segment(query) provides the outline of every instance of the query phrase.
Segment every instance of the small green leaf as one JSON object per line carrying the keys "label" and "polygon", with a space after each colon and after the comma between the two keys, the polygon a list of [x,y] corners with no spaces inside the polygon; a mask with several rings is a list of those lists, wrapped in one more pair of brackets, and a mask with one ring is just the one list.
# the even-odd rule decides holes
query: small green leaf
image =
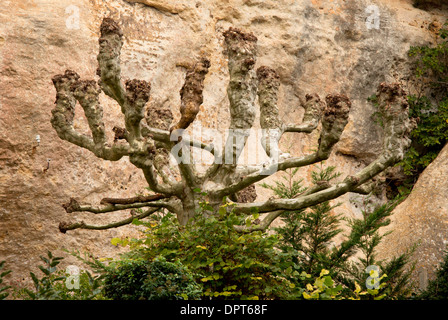
{"label": "small green leaf", "polygon": [[118,245],[121,241],[121,239],[119,238],[112,238],[111,240],[111,244],[115,246],[119,246]]}
{"label": "small green leaf", "polygon": [[30,272],[30,275],[33,281],[36,286],[39,284],[39,281],[36,275],[32,272]]}
{"label": "small green leaf", "polygon": [[138,219],[136,218],[134,218],[132,222],[132,224],[139,226],[137,225],[143,225],[144,223]]}
{"label": "small green leaf", "polygon": [[48,276],[50,275],[50,271],[45,268],[42,266],[38,266],[38,267],[44,274]]}

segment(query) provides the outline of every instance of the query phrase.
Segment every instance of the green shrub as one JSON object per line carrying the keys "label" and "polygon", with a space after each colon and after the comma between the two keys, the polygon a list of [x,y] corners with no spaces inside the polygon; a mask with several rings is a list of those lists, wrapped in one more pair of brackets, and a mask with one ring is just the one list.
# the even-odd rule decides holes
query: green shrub
{"label": "green shrub", "polygon": [[[409,117],[417,120],[417,126],[410,134],[412,142],[402,161],[396,165],[401,166],[407,178],[396,182],[399,194],[405,195],[409,193],[421,173],[437,156],[448,141],[448,19],[439,33],[438,43],[433,46],[426,45],[422,46],[411,46],[408,54],[411,59],[413,73],[408,82],[408,89]],[[374,121],[381,126],[383,122],[381,114],[377,111],[372,116]],[[374,95],[367,99],[377,108],[377,97]]]}
{"label": "green shrub", "polygon": [[202,293],[202,289],[195,281],[191,273],[178,261],[174,262],[168,262],[164,257],[159,257],[150,264],[148,277],[144,283],[143,290],[150,301],[151,300],[160,300],[199,299]]}
{"label": "green shrub", "polygon": [[54,289],[54,284],[60,281],[65,280],[65,277],[57,275],[57,267],[60,262],[63,258],[61,257],[54,257],[50,251],[47,251],[47,257],[41,256],[40,255],[40,259],[44,262],[44,266],[40,265],[38,266],[39,270],[44,274],[40,279],[35,273],[31,272],[30,271],[30,275],[33,281],[34,285],[34,291],[24,288],[24,292],[28,297],[28,299],[35,300],[53,300],[60,299],[58,290]]}
{"label": "green shrub", "polygon": [[410,48],[409,55],[413,60],[414,75],[413,79],[415,89],[413,93],[408,96],[408,100],[410,109],[410,117],[418,119],[418,123],[417,127],[411,134],[412,144],[400,165],[403,167],[406,174],[415,178],[433,161],[448,140],[448,20],[439,33],[439,43],[434,46],[414,46]]}
{"label": "green shrub", "polygon": [[[3,282],[3,277],[4,277],[10,273],[11,273],[11,270],[1,271],[4,267],[4,265],[6,261],[0,261],[0,286]],[[4,287],[0,287],[0,300],[2,300],[6,299],[9,295],[10,294],[6,291],[8,290],[12,287],[10,286],[2,286]]]}
{"label": "green shrub", "polygon": [[105,276],[104,291],[106,296],[115,300],[168,300],[191,299],[196,299],[200,296],[201,290],[200,286],[196,284],[190,272],[179,262],[168,262],[163,258],[157,258],[152,262],[145,260],[122,260],[118,262],[118,266],[110,269]]}
{"label": "green shrub", "polygon": [[47,251],[47,256],[41,256],[40,258],[45,264],[37,266],[43,276],[39,278],[34,272],[29,272],[34,285],[34,291],[27,288],[15,288],[15,298],[27,300],[97,300],[104,299],[101,293],[102,280],[100,276],[94,277],[86,270],[81,270],[77,276],[77,286],[68,284],[71,280],[70,275],[66,273],[66,270],[61,270],[57,267],[64,258],[62,257],[54,257],[50,251]]}
{"label": "green shrub", "polygon": [[[334,207],[328,201],[304,210],[287,212],[280,216],[284,224],[274,229],[281,237],[278,248],[294,257],[299,272],[308,274],[312,277],[297,280],[296,286],[303,288],[316,285],[309,280],[321,277],[321,270],[330,270],[326,278],[330,277],[336,283],[334,288],[325,288],[331,291],[337,287],[341,290],[338,297],[351,297],[353,292],[357,290],[356,286],[360,285],[364,292],[369,292],[365,282],[370,275],[365,271],[371,266],[376,266],[382,274],[388,274],[387,278],[381,280],[385,285],[378,288],[377,297],[399,298],[410,294],[410,289],[407,285],[412,269],[404,271],[410,261],[412,249],[386,263],[376,260],[374,251],[384,236],[379,234],[379,229],[389,224],[389,217],[392,213],[393,208],[401,201],[397,200],[380,206],[364,206],[362,219],[349,219],[333,212]],[[294,179],[298,170],[290,170],[282,177],[286,180],[270,185],[265,184],[261,186],[273,190],[276,195],[283,198],[291,198],[297,193],[306,192],[307,188],[301,185],[302,180]],[[316,168],[312,175],[312,183],[316,185],[329,182],[339,176],[333,167],[321,167]],[[336,237],[342,233],[342,221],[347,222],[349,232],[346,238],[337,244]],[[361,296],[363,299],[374,297],[370,294]],[[315,288],[316,293],[322,288]]]}
{"label": "green shrub", "polygon": [[145,238],[139,240],[135,239],[129,243],[132,249],[126,256],[131,259],[151,260],[162,255],[167,261],[174,261],[178,260],[190,269],[197,283],[203,287],[203,299],[287,299],[300,294],[294,283],[288,277],[292,278],[298,276],[290,255],[281,252],[275,248],[279,240],[277,236],[259,232],[246,233],[242,234],[235,231],[234,226],[243,223],[250,224],[252,220],[257,220],[257,214],[247,220],[234,214],[232,210],[224,206],[217,212],[213,213],[206,203],[203,203],[202,213],[193,218],[191,222],[185,227],[179,226],[174,216],[169,213],[158,221],[153,221],[144,224],[148,227]]}

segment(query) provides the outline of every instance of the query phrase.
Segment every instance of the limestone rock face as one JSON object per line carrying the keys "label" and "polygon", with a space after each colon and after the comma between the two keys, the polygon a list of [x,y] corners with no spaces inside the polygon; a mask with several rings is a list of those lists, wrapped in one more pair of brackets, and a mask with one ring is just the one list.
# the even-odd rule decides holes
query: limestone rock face
{"label": "limestone rock face", "polygon": [[[98,204],[103,197],[129,197],[145,192],[143,175],[125,159],[115,162],[101,161],[87,151],[59,139],[49,123],[56,93],[50,78],[69,69],[76,71],[83,79],[96,79],[99,27],[103,17],[111,17],[118,21],[124,33],[121,61],[123,78],[143,79],[151,82],[151,103],[171,109],[175,120],[179,118],[180,91],[186,70],[183,66],[205,54],[212,63],[204,83],[204,101],[194,124],[202,128],[227,129],[230,121],[226,91],[228,79],[227,62],[223,53],[223,32],[232,26],[254,33],[258,39],[259,50],[257,64],[275,68],[280,75],[281,87],[279,97],[280,116],[287,122],[299,121],[304,111],[299,102],[308,93],[316,93],[323,97],[330,93],[343,93],[350,97],[352,105],[349,123],[334,153],[327,162],[345,174],[352,174],[364,166],[380,151],[381,131],[371,118],[374,109],[367,101],[380,82],[405,79],[409,73],[407,54],[409,46],[434,41],[434,30],[428,26],[443,23],[447,11],[442,8],[425,11],[414,8],[411,0],[338,0],[332,1],[310,0],[299,1],[281,0],[217,0],[201,1],[179,0],[78,0],[4,0],[0,5],[0,260],[8,260],[15,281],[27,278],[47,248],[57,253],[60,248],[89,250],[95,255],[103,257],[116,255],[121,250],[109,244],[111,237],[136,236],[139,230],[131,226],[105,231],[78,230],[62,234],[58,230],[59,221],[87,221],[91,224],[101,224],[125,218],[128,212],[93,216],[89,214],[67,214],[60,205],[74,197],[80,202]],[[316,146],[318,131],[308,136],[303,134],[286,134],[281,140],[282,150],[299,155]],[[122,127],[123,119],[118,105],[102,94],[106,131],[113,140],[112,127]],[[360,212],[353,203],[357,196],[343,196],[344,205],[337,209],[356,217]],[[77,106],[75,125],[77,130],[88,133],[88,125],[81,108]],[[258,200],[271,195],[257,187]],[[303,178],[309,178],[309,171],[303,170]],[[75,259],[66,263],[80,264]]]}
{"label": "limestone rock face", "polygon": [[443,258],[448,244],[448,182],[447,178],[448,166],[448,144],[439,154],[437,158],[428,166],[420,176],[411,193],[405,201],[395,208],[390,225],[382,231],[393,231],[386,237],[378,250],[379,258],[387,258],[404,251],[417,244],[418,246],[413,257],[416,262],[415,280],[421,288],[425,287],[427,279],[433,278],[435,274],[435,269]]}

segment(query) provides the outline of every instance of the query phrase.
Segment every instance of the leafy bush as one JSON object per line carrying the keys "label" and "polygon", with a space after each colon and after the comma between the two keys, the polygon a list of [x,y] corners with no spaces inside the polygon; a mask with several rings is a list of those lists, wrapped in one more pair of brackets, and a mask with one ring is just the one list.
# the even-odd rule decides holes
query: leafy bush
{"label": "leafy bush", "polygon": [[105,279],[104,290],[106,296],[115,300],[164,300],[197,299],[201,293],[201,288],[194,280],[190,272],[179,262],[168,262],[163,258],[157,258],[152,262],[144,260],[123,260],[119,262],[118,267],[112,268],[106,274]]}
{"label": "leafy bush", "polygon": [[[398,193],[403,194],[409,193],[420,174],[437,156],[448,141],[448,19],[439,33],[438,43],[434,46],[411,46],[408,54],[412,61],[413,74],[407,82],[408,89],[409,117],[417,120],[417,126],[411,133],[412,144],[399,164],[407,177],[396,182],[398,189]],[[381,115],[377,110],[372,116],[374,121],[382,127],[383,120]],[[378,106],[377,97],[373,95],[367,99],[376,107]]]}
{"label": "leafy bush", "polygon": [[213,214],[205,202],[202,209],[207,213],[198,215],[185,227],[179,226],[176,219],[169,213],[158,221],[152,221],[145,224],[148,228],[145,238],[138,240],[134,239],[130,244],[133,249],[126,255],[128,258],[150,260],[162,255],[167,261],[174,261],[178,260],[185,265],[192,271],[197,283],[203,285],[203,299],[286,299],[299,294],[293,282],[287,279],[288,276],[296,276],[294,264],[290,256],[275,249],[278,242],[278,236],[259,232],[255,232],[242,234],[235,231],[234,226],[243,223],[250,224],[252,220],[258,219],[256,215],[245,221],[243,217],[236,216],[232,211],[228,212],[225,206],[221,207],[218,213]]}
{"label": "leafy bush", "polygon": [[31,272],[30,273],[32,279],[36,290],[32,291],[25,287],[24,291],[30,300],[52,300],[59,299],[59,292],[54,288],[54,284],[65,279],[63,276],[59,276],[56,274],[57,266],[63,258],[61,257],[54,257],[50,251],[47,251],[47,257],[41,256],[40,255],[40,259],[44,262],[44,266],[37,266],[43,274],[42,278],[38,278],[35,273]]}
{"label": "leafy bush", "polygon": [[413,93],[408,96],[408,100],[410,108],[410,117],[418,119],[418,127],[411,133],[412,144],[400,165],[402,165],[406,174],[412,176],[417,177],[435,158],[448,140],[448,19],[444,26],[439,32],[439,43],[434,46],[414,46],[410,48],[409,55],[413,60],[414,75],[413,80],[415,89]]}
{"label": "leafy bush", "polygon": [[[3,300],[9,296],[9,292],[5,292],[12,287],[10,286],[2,286],[4,287],[0,287],[0,300]],[[1,271],[4,267],[4,265],[6,261],[0,261],[0,285],[1,285],[3,281],[3,277],[4,277],[10,273],[11,273],[11,270],[9,270],[1,272]]]}
{"label": "leafy bush", "polygon": [[15,295],[17,299],[34,300],[95,300],[104,299],[101,293],[101,277],[93,277],[87,270],[81,270],[77,276],[77,285],[71,283],[72,278],[63,270],[58,270],[58,266],[64,257],[54,257],[50,251],[47,251],[47,257],[41,256],[40,258],[45,264],[38,266],[39,270],[43,273],[41,279],[34,273],[30,271],[30,275],[33,281],[34,287],[33,291],[27,288],[15,288]]}
{"label": "leafy bush", "polygon": [[[370,293],[365,284],[369,275],[365,272],[373,265],[389,277],[381,279],[385,285],[378,289],[378,296],[392,298],[403,297],[409,294],[411,289],[407,286],[412,270],[404,270],[410,261],[412,249],[386,263],[376,260],[374,252],[384,235],[380,236],[379,229],[389,224],[389,217],[392,213],[393,208],[401,201],[399,199],[381,206],[369,206],[365,204],[362,219],[348,219],[335,214],[333,210],[337,205],[331,205],[327,202],[311,207],[306,210],[287,212],[281,217],[284,224],[274,229],[282,238],[278,246],[283,252],[295,257],[299,272],[309,274],[310,278],[298,279],[297,286],[302,288],[316,285],[309,280],[321,277],[321,270],[330,270],[327,276],[337,283],[333,289],[325,288],[330,291],[341,285],[340,297],[350,297],[357,289],[358,283],[361,283],[363,291]],[[295,193],[306,192],[307,188],[301,185],[302,180],[295,179],[297,170],[286,171],[285,182],[277,182],[273,185],[263,184],[264,188],[272,189],[277,196],[287,198],[294,197]],[[327,183],[339,176],[333,167],[318,167],[312,175],[312,181],[314,185]],[[336,237],[342,233],[341,224],[343,220],[347,222],[349,232],[346,238],[340,244],[336,245]],[[374,295],[367,295],[362,298],[372,298]],[[333,292],[330,296],[334,296]]]}

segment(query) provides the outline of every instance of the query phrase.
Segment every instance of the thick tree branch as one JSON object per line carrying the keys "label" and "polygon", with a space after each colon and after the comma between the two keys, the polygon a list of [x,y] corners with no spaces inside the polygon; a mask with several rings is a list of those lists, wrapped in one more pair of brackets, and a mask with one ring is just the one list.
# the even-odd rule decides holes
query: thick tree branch
{"label": "thick tree branch", "polygon": [[323,104],[317,94],[311,95],[306,95],[306,100],[304,104],[305,111],[301,125],[286,125],[281,121],[277,104],[278,96],[278,92],[280,84],[279,76],[275,70],[265,66],[263,66],[257,69],[258,85],[258,93],[260,108],[260,124],[263,131],[261,142],[268,156],[272,158],[277,158],[282,157],[282,153],[278,146],[280,139],[284,132],[300,132],[309,133],[317,128],[322,112]]}
{"label": "thick tree branch", "polygon": [[150,95],[151,86],[149,82],[142,80],[132,79],[134,80],[126,80],[126,97],[125,102],[122,106],[122,112],[125,118],[125,124],[127,132],[127,138],[128,142],[132,145],[138,141],[142,139],[141,126],[141,121],[144,117],[144,108],[149,99]]}
{"label": "thick tree branch", "polygon": [[326,104],[322,120],[322,129],[319,140],[319,145],[317,155],[320,159],[325,160],[329,157],[333,147],[339,140],[344,129],[348,121],[349,113],[351,106],[351,102],[345,95],[336,94],[326,96]]}
{"label": "thick tree branch", "polygon": [[[265,165],[260,165],[246,170],[246,173],[251,173],[243,177],[241,177],[235,182],[230,184],[223,188],[216,190],[210,190],[209,192],[212,197],[221,198],[235,193],[249,186],[266,178],[272,174],[279,171],[283,171],[290,168],[296,168],[305,166],[313,164],[322,160],[317,157],[317,153],[300,157],[289,158],[285,160],[278,162],[269,163]],[[267,172],[269,174],[264,174]]]}
{"label": "thick tree branch", "polygon": [[[270,212],[280,210],[299,210],[327,201],[334,199],[348,192],[358,191],[360,186],[367,182],[387,168],[402,160],[406,149],[409,147],[410,143],[409,135],[416,123],[408,118],[409,111],[405,93],[398,84],[387,84],[383,83],[378,87],[379,109],[383,117],[384,127],[383,152],[377,159],[355,175],[347,177],[343,182],[325,189],[321,191],[294,199],[271,199],[262,203],[238,204],[235,208],[236,212],[250,214],[255,208],[259,213]],[[337,140],[341,133],[344,125],[344,118],[348,117],[345,110],[348,108],[347,100],[343,97],[327,97],[327,102],[331,107],[326,112],[324,118],[325,129],[321,132],[321,138],[318,153],[326,155]]]}
{"label": "thick tree branch", "polygon": [[310,133],[317,128],[320,119],[325,105],[320,99],[317,94],[307,94],[305,97],[305,102],[303,106],[305,110],[304,116],[301,124],[297,125],[293,124],[289,124],[285,126],[284,132],[293,132]]}
{"label": "thick tree branch", "polygon": [[159,193],[167,195],[179,195],[182,191],[182,184],[183,183],[179,182],[174,185],[159,183],[153,164],[153,159],[148,157],[144,154],[138,155],[140,154],[134,154],[129,157],[132,164],[141,169],[150,188],[154,192]]}
{"label": "thick tree branch", "polygon": [[81,205],[75,198],[71,198],[69,203],[64,204],[63,206],[67,213],[78,212],[88,212],[96,214],[101,214],[130,209],[134,209],[146,207],[162,208],[166,208],[171,211],[175,212],[174,205],[169,201],[156,201],[152,200],[148,201],[117,204],[113,204],[102,201],[102,205],[98,206],[85,205]]}
{"label": "thick tree branch", "polygon": [[[102,109],[98,101],[98,89],[92,81],[80,81],[77,73],[68,69],[63,75],[56,75],[52,79],[57,92],[56,97],[55,107],[52,111],[51,123],[60,138],[93,152],[96,156],[107,160],[116,161],[127,155],[131,154],[133,150],[129,145],[119,144],[115,144],[111,147],[107,146],[102,119]],[[75,113],[75,107],[77,98],[85,111],[91,129],[93,134],[93,138],[79,133],[74,129],[73,124]]]}
{"label": "thick tree branch", "polygon": [[100,230],[105,230],[113,228],[117,228],[126,225],[131,224],[135,220],[139,220],[143,219],[160,210],[160,208],[153,208],[148,210],[138,215],[132,215],[128,218],[120,221],[104,225],[96,226],[98,225],[88,225],[84,223],[84,221],[79,222],[75,223],[67,222],[61,222],[59,225],[59,229],[61,233],[65,233],[68,231],[77,229]]}
{"label": "thick tree branch", "polygon": [[261,143],[267,155],[272,158],[278,158],[282,153],[278,147],[279,141],[284,131],[284,125],[279,116],[279,112],[277,104],[278,96],[278,90],[280,86],[280,82],[279,77],[275,70],[264,66],[257,69],[258,87],[258,93],[260,109],[260,124],[262,131]]}
{"label": "thick tree branch", "polygon": [[203,98],[204,80],[210,66],[210,60],[203,58],[191,67],[187,72],[184,84],[180,91],[181,101],[180,111],[181,117],[177,123],[170,128],[170,132],[177,130],[183,130],[189,127],[189,126],[195,119],[200,110],[200,107],[203,102]]}
{"label": "thick tree branch", "polygon": [[125,102],[125,90],[121,82],[121,77],[120,54],[123,43],[122,39],[123,34],[117,23],[112,19],[108,18],[104,18],[100,27],[101,35],[99,39],[99,53],[97,57],[99,68],[96,70],[101,79],[99,82],[102,89],[107,95],[117,101],[120,106],[123,106]]}
{"label": "thick tree branch", "polygon": [[227,93],[230,104],[230,114],[231,120],[229,128],[229,134],[226,142],[225,153],[225,164],[236,166],[239,157],[246,143],[255,118],[255,101],[257,94],[257,81],[254,66],[256,62],[257,50],[257,39],[252,33],[245,33],[235,28],[231,28],[224,33],[226,48],[226,53],[228,57],[228,66],[230,78],[229,84],[227,88]]}
{"label": "thick tree branch", "polygon": [[[256,231],[266,231],[274,221],[287,211],[283,210],[275,210],[277,211],[272,211],[266,214],[264,218],[258,224],[254,224],[247,226],[234,226],[236,231],[244,233]],[[301,197],[313,194],[322,190],[324,190],[330,187],[330,184],[327,182],[316,185],[295,197],[296,198]]]}
{"label": "thick tree branch", "polygon": [[139,196],[138,196],[130,198],[103,198],[100,202],[100,204],[110,204],[114,205],[121,204],[131,204],[141,202],[150,202],[168,198],[166,195],[160,194],[153,194],[155,195]]}

